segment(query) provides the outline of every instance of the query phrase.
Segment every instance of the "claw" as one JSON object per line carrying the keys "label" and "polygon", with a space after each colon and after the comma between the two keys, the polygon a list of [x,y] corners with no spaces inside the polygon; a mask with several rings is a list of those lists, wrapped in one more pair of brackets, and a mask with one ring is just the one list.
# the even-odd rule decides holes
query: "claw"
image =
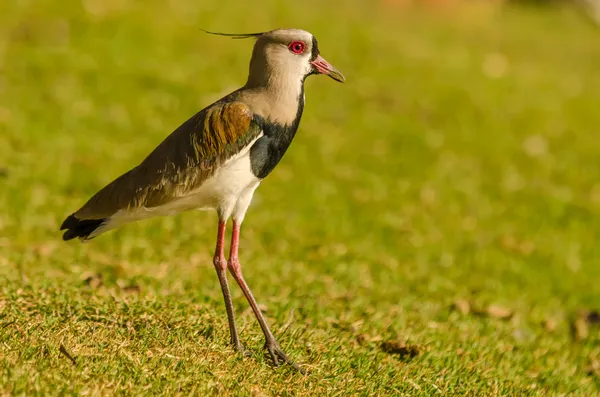
{"label": "claw", "polygon": [[268,351],[272,359],[274,367],[278,367],[280,365],[279,358],[285,363],[293,367],[297,371],[304,375],[306,374],[306,371],[299,366],[294,362],[288,358],[288,357],[283,351],[279,345],[276,341],[268,341],[265,343],[265,347]]}

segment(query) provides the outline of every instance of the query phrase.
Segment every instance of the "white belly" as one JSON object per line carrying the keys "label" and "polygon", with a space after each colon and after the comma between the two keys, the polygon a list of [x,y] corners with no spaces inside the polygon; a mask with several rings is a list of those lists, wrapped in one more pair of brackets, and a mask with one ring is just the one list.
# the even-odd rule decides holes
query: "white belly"
{"label": "white belly", "polygon": [[260,181],[251,171],[249,151],[228,161],[220,167],[218,171],[197,189],[186,196],[169,203],[163,210],[170,213],[194,209],[216,209],[223,217],[228,218],[231,214],[237,203],[239,198],[250,188],[253,192],[260,182]]}

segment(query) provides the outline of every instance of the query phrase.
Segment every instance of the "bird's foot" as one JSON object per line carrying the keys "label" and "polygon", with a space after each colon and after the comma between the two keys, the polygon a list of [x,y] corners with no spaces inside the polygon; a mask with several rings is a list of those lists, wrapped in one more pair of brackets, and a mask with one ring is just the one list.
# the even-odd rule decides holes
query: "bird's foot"
{"label": "bird's foot", "polygon": [[279,345],[275,340],[266,340],[265,347],[269,353],[272,359],[274,366],[276,367],[280,365],[280,360],[285,363],[293,367],[297,371],[304,375],[306,374],[306,371],[299,366],[294,362],[285,354]]}
{"label": "bird's foot", "polygon": [[251,354],[245,347],[241,342],[237,341],[237,344],[236,342],[232,342],[234,349],[237,353],[241,353],[244,357],[249,357],[252,355]]}

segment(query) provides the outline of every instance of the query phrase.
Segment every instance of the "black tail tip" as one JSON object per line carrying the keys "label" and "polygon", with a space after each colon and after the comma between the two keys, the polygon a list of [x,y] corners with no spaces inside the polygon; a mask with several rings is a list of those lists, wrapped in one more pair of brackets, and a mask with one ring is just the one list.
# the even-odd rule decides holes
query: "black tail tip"
{"label": "black tail tip", "polygon": [[63,236],[63,240],[66,241],[76,238],[80,238],[82,240],[88,239],[90,234],[94,232],[106,219],[79,220],[74,214],[69,215],[62,224],[60,230],[66,230]]}

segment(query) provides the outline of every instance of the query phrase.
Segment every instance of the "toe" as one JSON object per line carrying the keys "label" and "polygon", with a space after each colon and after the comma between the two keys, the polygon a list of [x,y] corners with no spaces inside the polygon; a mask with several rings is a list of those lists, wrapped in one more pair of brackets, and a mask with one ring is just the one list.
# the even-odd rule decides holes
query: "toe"
{"label": "toe", "polygon": [[279,366],[280,360],[289,365],[302,374],[305,375],[306,371],[300,367],[294,362],[288,358],[288,357],[283,351],[277,343],[278,342],[266,342],[265,347],[269,352],[273,361],[275,367]]}
{"label": "toe", "polygon": [[272,359],[273,363],[275,367],[279,366],[279,358],[277,352],[274,348],[270,348],[268,349]]}

